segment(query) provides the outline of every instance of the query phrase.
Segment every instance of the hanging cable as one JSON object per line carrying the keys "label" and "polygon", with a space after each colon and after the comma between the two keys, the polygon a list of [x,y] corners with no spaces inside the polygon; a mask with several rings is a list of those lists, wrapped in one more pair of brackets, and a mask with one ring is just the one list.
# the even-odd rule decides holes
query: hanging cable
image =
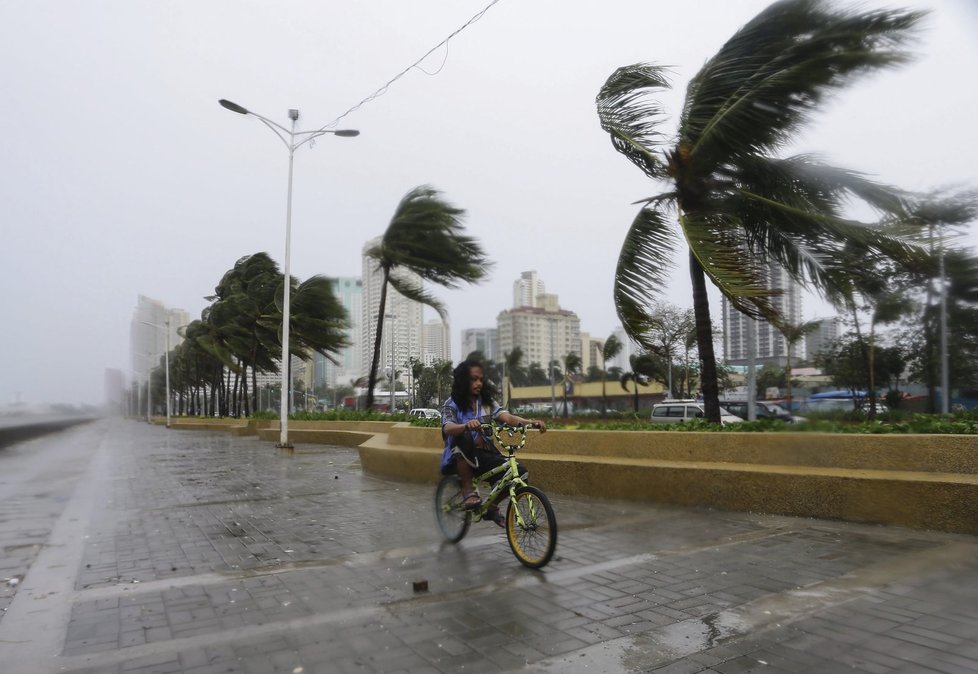
{"label": "hanging cable", "polygon": [[[490,3],[461,26],[436,45],[426,52],[423,56],[401,71],[385,84],[330,122],[319,129],[323,130],[333,127],[342,119],[366,104],[382,95],[398,80],[413,69],[417,68],[426,74],[433,76],[441,72],[447,60],[447,45],[449,41],[479,19],[493,6],[500,0],[492,0]],[[446,47],[445,59],[435,72],[429,73],[419,66],[425,59],[442,46]]]}

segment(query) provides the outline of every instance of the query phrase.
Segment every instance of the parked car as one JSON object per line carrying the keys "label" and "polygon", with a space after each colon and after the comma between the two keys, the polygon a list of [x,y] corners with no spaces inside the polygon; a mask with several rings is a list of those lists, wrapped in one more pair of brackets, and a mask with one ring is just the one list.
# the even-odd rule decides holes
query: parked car
{"label": "parked car", "polygon": [[[652,406],[651,423],[678,423],[697,418],[703,418],[705,415],[702,402],[691,400],[665,400]],[[721,424],[737,423],[743,420],[739,417],[732,414],[721,406]]]}
{"label": "parked car", "polygon": [[441,419],[441,413],[439,410],[430,408],[415,408],[410,411],[410,415],[413,416],[426,419]]}
{"label": "parked car", "polygon": [[[771,419],[780,420],[789,423],[794,423],[805,421],[804,417],[793,415],[781,406],[772,402],[760,400],[755,400],[755,418],[759,420],[764,419]],[[720,404],[730,412],[735,415],[746,420],[748,417],[748,401],[721,400]]]}

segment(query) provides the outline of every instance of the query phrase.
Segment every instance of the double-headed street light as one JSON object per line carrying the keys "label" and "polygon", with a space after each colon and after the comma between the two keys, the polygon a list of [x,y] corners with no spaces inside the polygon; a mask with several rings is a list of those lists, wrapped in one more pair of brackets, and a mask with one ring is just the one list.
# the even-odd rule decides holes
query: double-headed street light
{"label": "double-headed street light", "polygon": [[289,447],[287,427],[291,384],[289,380],[290,362],[290,333],[289,329],[290,313],[290,255],[293,167],[293,161],[295,150],[318,137],[327,134],[344,137],[353,137],[359,135],[359,131],[351,129],[321,129],[310,131],[296,131],[296,123],[299,117],[299,111],[293,108],[287,112],[292,126],[288,129],[277,123],[226,99],[220,99],[219,104],[226,109],[236,113],[255,117],[273,132],[286,145],[289,155],[285,247],[283,297],[281,400],[280,409],[280,440],[279,447]]}

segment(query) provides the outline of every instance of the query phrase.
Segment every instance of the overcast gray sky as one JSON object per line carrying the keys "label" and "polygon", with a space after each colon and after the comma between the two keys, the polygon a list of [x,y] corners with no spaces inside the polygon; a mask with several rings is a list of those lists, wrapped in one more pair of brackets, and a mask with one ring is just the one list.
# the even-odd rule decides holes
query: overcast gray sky
{"label": "overcast gray sky", "polygon": [[[198,317],[220,276],[241,256],[267,250],[280,264],[283,258],[287,150],[259,121],[229,113],[216,103],[225,97],[286,125],[288,108],[301,110],[301,129],[319,128],[355,105],[485,7],[490,0],[363,0],[356,2],[225,0],[0,0],[0,272],[1,276],[0,407],[14,401],[101,402],[104,368],[128,369],[128,323],[140,292]],[[293,275],[358,276],[362,243],[383,231],[400,197],[415,185],[430,183],[467,212],[467,228],[482,240],[496,264],[490,281],[475,288],[441,293],[451,312],[455,359],[461,328],[490,326],[511,301],[512,281],[524,270],[535,269],[564,307],[579,313],[583,330],[604,338],[617,324],[610,293],[620,243],[637,209],[632,203],[657,189],[613,147],[598,125],[593,100],[603,81],[619,66],[646,60],[675,66],[674,112],[689,77],[735,30],[768,4],[767,0],[600,0],[500,0],[479,20],[372,101],[345,117],[339,126],[361,129],[359,138],[326,137],[296,155],[292,251]],[[797,151],[820,151],[832,161],[909,189],[927,189],[953,181],[978,185],[978,94],[972,82],[978,59],[978,14],[974,0],[871,1],[867,6],[933,8],[915,65],[878,76],[845,93],[799,141]],[[687,270],[680,259],[671,293],[674,303],[689,307]]]}

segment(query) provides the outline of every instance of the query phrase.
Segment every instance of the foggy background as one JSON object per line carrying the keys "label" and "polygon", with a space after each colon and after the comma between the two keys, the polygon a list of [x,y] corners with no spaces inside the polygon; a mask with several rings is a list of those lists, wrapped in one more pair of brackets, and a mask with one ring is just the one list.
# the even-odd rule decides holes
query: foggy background
{"label": "foggy background", "polygon": [[[101,404],[105,367],[129,371],[129,323],[139,293],[199,316],[220,277],[240,257],[265,250],[283,264],[288,154],[282,143],[255,119],[229,113],[216,102],[224,97],[287,126],[287,109],[300,109],[299,129],[316,129],[337,119],[490,4],[490,0],[375,0],[353,3],[300,1],[3,0],[0,4],[0,275],[0,408],[15,401]],[[675,88],[668,109],[677,114],[688,78],[742,25],[770,3],[766,0],[700,0],[694,3],[641,0],[497,0],[487,12],[378,97],[340,119],[336,128],[359,128],[359,138],[324,137],[296,154],[291,261],[293,276],[360,276],[362,243],[383,232],[400,198],[417,184],[430,183],[467,213],[467,232],[481,239],[495,265],[489,282],[454,292],[437,291],[450,310],[453,357],[458,360],[461,329],[495,326],[496,315],[511,304],[513,282],[522,271],[535,270],[564,307],[579,314],[582,330],[602,339],[618,324],[610,294],[620,243],[638,208],[633,203],[659,189],[613,148],[598,123],[593,97],[614,68],[644,60],[673,66]],[[978,184],[978,95],[972,82],[978,58],[978,13],[972,0],[863,3],[933,9],[912,65],[862,81],[830,105],[792,151],[818,151],[830,161],[907,189],[926,190],[950,183]],[[672,303],[691,306],[684,256],[669,292]],[[830,313],[826,306],[809,301],[804,318]]]}

